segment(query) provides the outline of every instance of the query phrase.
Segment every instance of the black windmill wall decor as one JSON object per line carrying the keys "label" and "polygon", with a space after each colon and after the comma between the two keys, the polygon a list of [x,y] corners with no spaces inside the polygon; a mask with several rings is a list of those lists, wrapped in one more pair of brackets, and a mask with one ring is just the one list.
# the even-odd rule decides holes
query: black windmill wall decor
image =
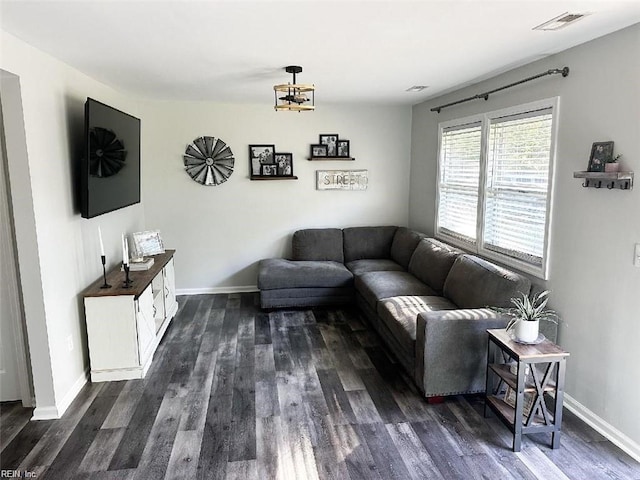
{"label": "black windmill wall decor", "polygon": [[112,176],[119,172],[125,165],[127,152],[124,148],[123,142],[117,138],[116,134],[111,130],[99,127],[95,127],[90,129],[89,133],[90,139],[89,143],[90,147],[90,158],[89,167],[91,176],[102,178]]}
{"label": "black windmill wall decor", "polygon": [[235,159],[232,152],[228,145],[220,139],[210,136],[203,136],[195,139],[192,144],[188,145],[185,152],[184,159],[185,170],[193,180],[203,185],[210,186],[215,186],[226,182],[233,172]]}

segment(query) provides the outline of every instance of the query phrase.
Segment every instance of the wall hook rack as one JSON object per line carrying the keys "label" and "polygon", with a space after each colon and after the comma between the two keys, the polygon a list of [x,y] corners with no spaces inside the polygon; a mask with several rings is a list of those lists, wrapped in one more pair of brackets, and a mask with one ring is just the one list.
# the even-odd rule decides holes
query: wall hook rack
{"label": "wall hook rack", "polygon": [[582,185],[584,188],[591,187],[599,189],[604,185],[610,190],[617,187],[623,190],[629,190],[633,188],[633,184],[634,172],[592,172],[580,171],[573,174],[574,178],[584,178]]}

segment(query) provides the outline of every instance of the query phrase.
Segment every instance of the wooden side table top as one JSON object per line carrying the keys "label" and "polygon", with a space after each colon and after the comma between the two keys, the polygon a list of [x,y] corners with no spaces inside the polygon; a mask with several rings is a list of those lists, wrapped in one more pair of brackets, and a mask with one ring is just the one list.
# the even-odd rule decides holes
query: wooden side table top
{"label": "wooden side table top", "polygon": [[541,343],[533,345],[523,344],[514,341],[505,329],[487,329],[489,337],[504,350],[511,354],[515,360],[532,361],[550,360],[554,358],[559,358],[568,357],[570,354],[548,339],[545,338]]}

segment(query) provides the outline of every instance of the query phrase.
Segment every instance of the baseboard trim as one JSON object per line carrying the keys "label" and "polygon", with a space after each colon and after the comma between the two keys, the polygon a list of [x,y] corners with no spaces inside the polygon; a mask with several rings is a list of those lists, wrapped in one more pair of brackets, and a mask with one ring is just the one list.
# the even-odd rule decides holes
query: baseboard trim
{"label": "baseboard trim", "polygon": [[611,425],[565,392],[564,399],[564,406],[575,415],[632,457],[640,463],[640,445]]}
{"label": "baseboard trim", "polygon": [[59,419],[60,417],[57,407],[53,406],[48,406],[46,407],[36,407],[33,412],[31,420],[46,420]]}
{"label": "baseboard trim", "polygon": [[60,419],[84,386],[87,383],[88,379],[89,368],[87,368],[78,378],[69,391],[65,395],[61,402],[56,404],[55,406],[51,406],[35,407],[31,420],[45,420]]}
{"label": "baseboard trim", "polygon": [[255,292],[260,291],[256,285],[249,285],[247,286],[219,287],[202,288],[188,289],[180,289],[176,290],[176,295],[189,295],[212,294],[246,293]]}
{"label": "baseboard trim", "polygon": [[64,397],[58,406],[59,413],[61,417],[73,401],[87,382],[89,373],[89,366],[84,371],[78,378],[70,390],[66,393]]}

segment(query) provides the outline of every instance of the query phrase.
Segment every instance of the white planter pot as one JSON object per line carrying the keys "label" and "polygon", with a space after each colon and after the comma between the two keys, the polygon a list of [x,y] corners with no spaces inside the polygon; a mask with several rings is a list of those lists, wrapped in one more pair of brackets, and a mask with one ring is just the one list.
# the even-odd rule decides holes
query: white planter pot
{"label": "white planter pot", "polygon": [[527,343],[532,343],[537,339],[539,332],[539,320],[533,321],[518,320],[514,328],[514,334],[517,340]]}
{"label": "white planter pot", "polygon": [[609,173],[614,172],[618,172],[620,168],[620,164],[616,162],[611,162],[613,163],[605,163],[604,168],[605,166],[605,172]]}

